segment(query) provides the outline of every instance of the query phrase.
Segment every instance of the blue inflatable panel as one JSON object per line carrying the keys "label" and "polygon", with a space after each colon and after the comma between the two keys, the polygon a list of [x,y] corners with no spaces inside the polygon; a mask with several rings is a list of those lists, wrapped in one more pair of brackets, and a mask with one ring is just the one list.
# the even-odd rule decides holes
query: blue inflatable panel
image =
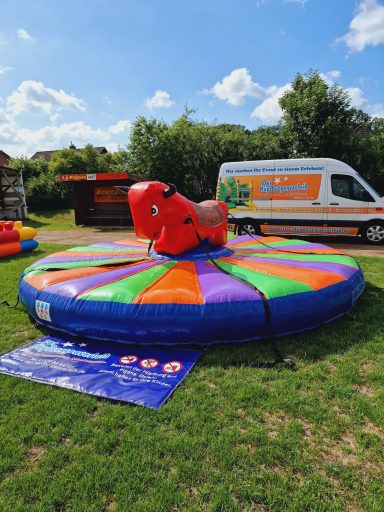
{"label": "blue inflatable panel", "polygon": [[364,275],[354,259],[324,245],[272,237],[265,239],[260,243],[253,237],[243,237],[233,240],[226,246],[212,251],[204,246],[186,257],[176,258],[167,255],[147,254],[147,245],[130,241],[81,247],[57,253],[37,262],[25,271],[20,282],[19,292],[21,301],[30,315],[46,327],[77,336],[128,343],[152,344],[205,345],[227,342],[240,342],[266,338],[272,332],[276,337],[315,328],[349,312],[364,289]]}

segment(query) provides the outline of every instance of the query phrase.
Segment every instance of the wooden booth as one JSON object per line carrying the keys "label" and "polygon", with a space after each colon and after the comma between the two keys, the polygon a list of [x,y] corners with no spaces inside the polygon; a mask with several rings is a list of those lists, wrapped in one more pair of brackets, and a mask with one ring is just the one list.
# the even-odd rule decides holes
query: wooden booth
{"label": "wooden booth", "polygon": [[98,173],[96,174],[77,174],[63,175],[59,176],[59,182],[63,183],[68,182],[72,184],[76,225],[88,226],[107,225],[128,226],[133,225],[132,217],[128,202],[127,195],[114,187],[119,186],[130,186],[145,179],[129,173]]}
{"label": "wooden booth", "polygon": [[24,190],[22,172],[5,166],[0,166],[0,219],[11,220],[22,220],[27,218],[27,209]]}

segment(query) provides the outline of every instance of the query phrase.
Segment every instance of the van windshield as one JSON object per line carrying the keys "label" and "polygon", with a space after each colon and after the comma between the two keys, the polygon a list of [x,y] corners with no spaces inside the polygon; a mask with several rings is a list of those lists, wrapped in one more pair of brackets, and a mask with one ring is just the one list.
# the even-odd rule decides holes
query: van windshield
{"label": "van windshield", "polygon": [[380,195],[365,179],[359,174],[358,176],[360,180],[368,189],[370,191],[376,194],[376,196],[380,197]]}

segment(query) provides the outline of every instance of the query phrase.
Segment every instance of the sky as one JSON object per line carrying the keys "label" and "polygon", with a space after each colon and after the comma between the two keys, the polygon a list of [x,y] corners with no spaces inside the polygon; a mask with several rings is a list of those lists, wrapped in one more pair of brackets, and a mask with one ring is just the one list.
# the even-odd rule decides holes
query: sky
{"label": "sky", "polygon": [[90,143],[114,151],[128,143],[130,129],[137,116],[154,117],[170,123],[182,115],[186,105],[197,110],[195,118],[211,123],[236,123],[251,129],[276,123],[282,115],[277,100],[289,87],[296,74],[317,69],[328,83],[336,83],[349,91],[352,104],[373,116],[384,117],[384,0],[80,0],[0,0],[0,149],[12,156],[30,156],[36,151],[60,149],[74,143],[78,148]]}

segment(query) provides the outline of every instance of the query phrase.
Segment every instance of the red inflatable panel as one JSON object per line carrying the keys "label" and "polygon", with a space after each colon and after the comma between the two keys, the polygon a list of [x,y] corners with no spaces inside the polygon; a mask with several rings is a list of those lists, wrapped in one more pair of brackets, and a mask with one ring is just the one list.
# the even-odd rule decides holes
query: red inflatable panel
{"label": "red inflatable panel", "polygon": [[227,215],[228,207],[224,202],[211,200],[196,204],[186,198],[177,192],[175,185],[168,185],[155,181],[137,183],[130,188],[128,196],[136,233],[139,238],[146,238],[155,241],[154,248],[157,252],[175,255],[191,250],[199,245],[202,239],[209,239],[212,247],[227,244]]}
{"label": "red inflatable panel", "polygon": [[12,242],[16,242],[20,239],[20,234],[18,230],[14,229],[11,230],[7,231],[9,230],[0,231],[0,244],[8,243]]}
{"label": "red inflatable panel", "polygon": [[0,244],[0,257],[10,256],[22,252],[22,248],[20,243],[18,242],[11,242],[13,243]]}

